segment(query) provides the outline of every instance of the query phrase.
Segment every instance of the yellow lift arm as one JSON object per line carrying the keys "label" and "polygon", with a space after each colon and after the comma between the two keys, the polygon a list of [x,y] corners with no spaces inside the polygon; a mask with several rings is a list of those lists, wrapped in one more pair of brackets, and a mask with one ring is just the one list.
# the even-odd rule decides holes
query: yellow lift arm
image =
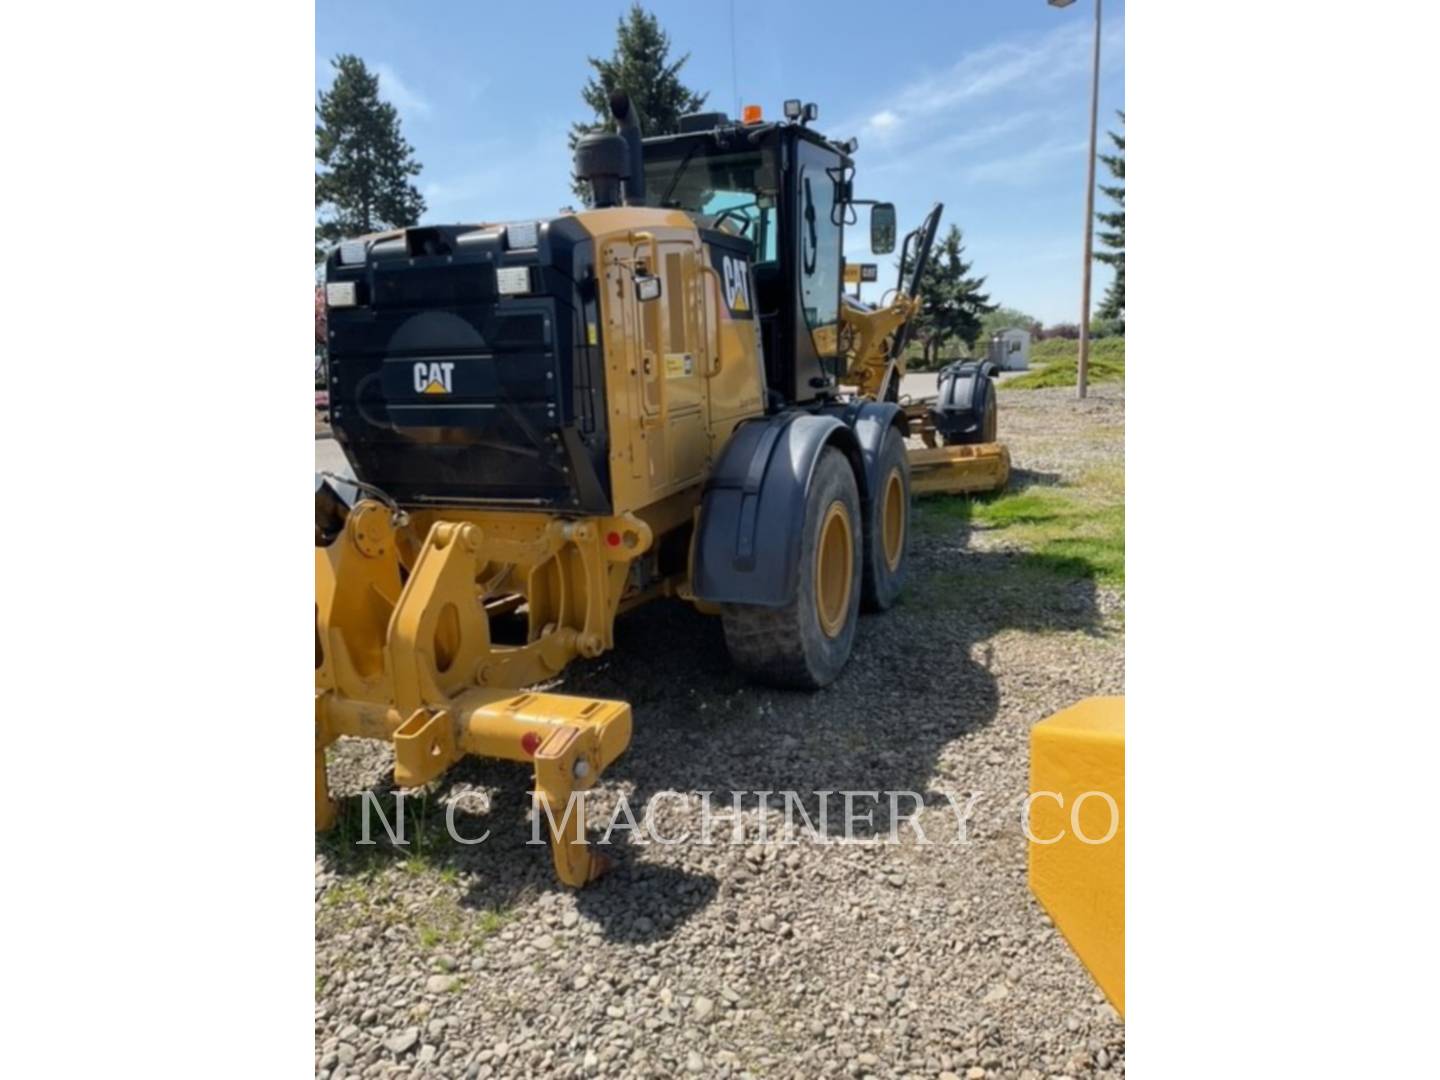
{"label": "yellow lift arm", "polygon": [[[908,450],[912,490],[916,494],[975,494],[1003,489],[1009,480],[1010,460],[1008,449],[998,441],[940,446],[929,404],[921,402],[904,406],[912,434],[918,435],[926,447]],[[874,309],[849,299],[842,305],[842,325],[848,337],[846,380],[854,385],[858,396],[879,400],[898,400],[899,383],[905,372],[903,348],[896,348],[897,337],[919,311],[920,299],[897,291],[886,305]]]}

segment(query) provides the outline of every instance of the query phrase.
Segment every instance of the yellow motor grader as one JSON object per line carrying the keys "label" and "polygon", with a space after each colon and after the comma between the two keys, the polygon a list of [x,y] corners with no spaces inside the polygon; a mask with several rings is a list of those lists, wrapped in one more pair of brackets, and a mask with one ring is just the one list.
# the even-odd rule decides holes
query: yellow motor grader
{"label": "yellow motor grader", "polygon": [[[858,614],[894,605],[906,576],[912,487],[974,492],[1004,485],[1009,457],[993,440],[993,393],[982,371],[954,372],[935,407],[912,411],[921,431],[951,444],[908,453],[912,416],[897,402],[903,339],[940,210],[905,240],[904,281],[880,308],[842,301],[843,229],[857,214],[852,188],[854,142],[838,144],[810,128],[816,107],[788,101],[782,122],[710,113],[685,117],[677,134],[644,139],[627,98],[610,100],[619,132],[586,135],[576,147],[575,172],[592,190],[591,209],[535,221],[407,228],[341,243],[326,263],[327,379],[333,431],[355,475],[316,477],[316,826],[333,824],[324,749],[342,734],[392,742],[397,786],[425,785],[467,753],[533,764],[537,811],[548,815],[556,874],[569,886],[584,885],[605,868],[570,805],[629,744],[630,705],[526,689],[554,680],[572,660],[611,649],[616,615],[652,598],[676,597],[721,618],[732,660],[752,677],[785,687],[821,688],[835,679],[850,656]],[[894,206],[871,205],[871,250],[894,250]]]}

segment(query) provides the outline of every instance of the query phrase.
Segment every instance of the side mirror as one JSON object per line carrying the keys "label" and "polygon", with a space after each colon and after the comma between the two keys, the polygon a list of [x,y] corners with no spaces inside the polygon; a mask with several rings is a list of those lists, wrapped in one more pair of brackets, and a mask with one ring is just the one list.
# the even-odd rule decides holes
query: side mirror
{"label": "side mirror", "polygon": [[662,280],[656,276],[636,276],[635,283],[637,301],[646,302],[658,299],[662,293]]}
{"label": "side mirror", "polygon": [[887,254],[894,251],[896,235],[896,213],[894,205],[889,203],[876,203],[871,208],[870,233],[870,248],[874,254]]}

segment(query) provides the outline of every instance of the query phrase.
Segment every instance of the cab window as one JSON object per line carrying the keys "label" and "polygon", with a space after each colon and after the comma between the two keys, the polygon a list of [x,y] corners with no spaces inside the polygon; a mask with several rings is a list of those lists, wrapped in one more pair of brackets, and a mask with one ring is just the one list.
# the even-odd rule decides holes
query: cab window
{"label": "cab window", "polygon": [[799,219],[798,238],[802,304],[805,320],[819,355],[828,357],[836,354],[842,269],[840,216],[836,206],[838,195],[836,159],[821,148],[801,142],[797,200]]}
{"label": "cab window", "polygon": [[777,239],[776,218],[778,187],[771,155],[759,151],[719,152],[700,144],[691,144],[683,150],[676,148],[663,155],[647,148],[645,163],[647,204],[683,210],[704,216],[706,225],[740,236],[754,244],[757,260],[775,260]]}
{"label": "cab window", "polygon": [[755,244],[757,260],[772,261],[777,257],[774,199],[763,195],[759,196],[746,192],[715,191],[707,200],[699,212],[712,218],[720,229],[741,235]]}

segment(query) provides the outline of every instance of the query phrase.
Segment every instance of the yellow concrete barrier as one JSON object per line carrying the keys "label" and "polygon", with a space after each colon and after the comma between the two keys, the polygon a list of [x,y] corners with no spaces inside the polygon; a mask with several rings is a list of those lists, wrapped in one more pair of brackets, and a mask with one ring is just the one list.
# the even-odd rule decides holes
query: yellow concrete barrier
{"label": "yellow concrete barrier", "polygon": [[1124,697],[1098,697],[1084,700],[1033,726],[1030,743],[1030,793],[1028,823],[1030,888],[1116,1009],[1124,1014]]}

